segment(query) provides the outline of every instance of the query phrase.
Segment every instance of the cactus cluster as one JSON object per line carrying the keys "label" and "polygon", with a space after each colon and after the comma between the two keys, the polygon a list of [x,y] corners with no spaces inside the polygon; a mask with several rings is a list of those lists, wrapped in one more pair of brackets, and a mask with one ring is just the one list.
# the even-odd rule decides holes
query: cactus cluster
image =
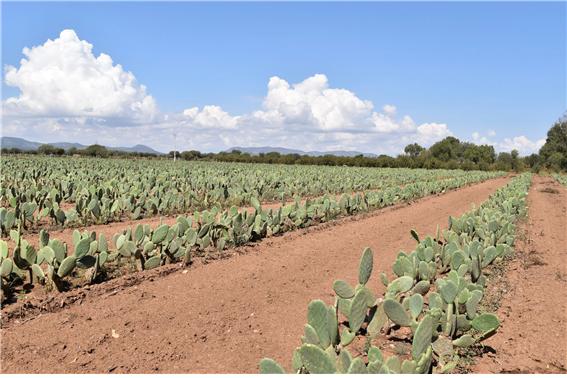
{"label": "cactus cluster", "polygon": [[[308,321],[305,327],[301,345],[293,353],[292,370],[301,373],[444,373],[452,370],[458,362],[458,349],[468,347],[492,335],[499,327],[499,320],[494,314],[482,312],[480,305],[488,279],[482,274],[482,270],[509,251],[514,241],[514,222],[525,213],[525,197],[531,181],[531,175],[525,174],[515,178],[505,187],[500,189],[480,207],[456,219],[450,217],[448,230],[431,237],[421,238],[413,229],[410,234],[418,243],[415,250],[410,253],[400,252],[392,268],[395,279],[390,280],[386,274],[381,274],[381,281],[386,288],[384,298],[377,298],[368,287],[372,269],[372,250],[364,249],[359,267],[359,281],[354,288],[342,280],[334,281],[333,288],[336,295],[334,304],[328,306],[321,300],[312,301],[308,308]],[[372,344],[372,339],[395,328],[407,328],[411,342],[411,356],[405,360],[393,355],[386,358],[381,350]],[[283,368],[271,359],[265,358],[260,363],[260,373],[283,373]],[[348,347],[356,338],[365,339],[365,345],[370,345],[366,353],[355,352]]]}

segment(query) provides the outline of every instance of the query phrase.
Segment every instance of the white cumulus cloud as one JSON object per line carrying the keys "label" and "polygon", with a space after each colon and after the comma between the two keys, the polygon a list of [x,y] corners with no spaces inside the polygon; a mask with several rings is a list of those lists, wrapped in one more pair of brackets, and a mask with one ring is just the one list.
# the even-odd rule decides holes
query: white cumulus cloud
{"label": "white cumulus cloud", "polygon": [[487,136],[481,135],[481,133],[477,131],[472,133],[472,140],[475,144],[492,145],[497,152],[509,152],[516,149],[522,156],[533,154],[531,153],[538,153],[539,149],[545,144],[545,138],[538,139],[534,141],[523,135],[503,139],[500,141],[495,141],[490,138],[497,136],[495,130],[488,130]]}
{"label": "white cumulus cloud", "polygon": [[268,91],[263,103],[263,109],[253,112],[252,117],[260,121],[281,124],[301,125],[328,131],[335,130],[353,129],[368,126],[368,121],[373,108],[372,102],[358,98],[353,92],[345,89],[329,88],[328,79],[324,74],[316,74],[299,83],[290,85],[287,81],[276,76],[269,78]]}
{"label": "white cumulus cloud", "polygon": [[206,105],[200,111],[198,107],[187,108],[183,112],[186,121],[188,121],[191,126],[195,126],[199,128],[224,129],[231,129],[236,127],[238,119],[238,117],[234,117],[223,110],[220,106],[212,105]]}
{"label": "white cumulus cloud", "polygon": [[498,149],[502,151],[508,151],[517,150],[520,154],[524,155],[528,155],[532,153],[537,153],[541,147],[545,144],[545,139],[541,139],[534,141],[531,140],[525,136],[521,135],[522,136],[518,136],[510,138],[505,138],[502,142],[498,143]]}
{"label": "white cumulus cloud", "polygon": [[74,30],[63,30],[57,39],[47,41],[42,45],[22,49],[25,58],[20,61],[19,67],[5,66],[5,83],[9,86],[17,87],[20,92],[19,97],[9,97],[4,103],[4,111],[9,115],[23,116],[70,117],[127,118],[135,120],[148,120],[155,116],[157,109],[153,97],[147,94],[144,86],[137,83],[133,74],[124,70],[121,65],[115,64],[109,55],[102,53],[97,57],[92,52],[93,45],[84,40],[80,40]]}

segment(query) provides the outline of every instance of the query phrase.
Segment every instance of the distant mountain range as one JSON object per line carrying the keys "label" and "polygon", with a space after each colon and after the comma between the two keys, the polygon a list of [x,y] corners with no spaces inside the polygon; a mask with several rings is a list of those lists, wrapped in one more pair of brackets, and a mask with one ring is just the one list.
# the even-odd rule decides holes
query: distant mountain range
{"label": "distant mountain range", "polygon": [[[31,141],[22,138],[10,137],[1,137],[0,144],[2,148],[17,148],[24,151],[31,151],[36,150],[43,144],[48,144],[55,147],[67,150],[72,148],[83,149],[89,146],[78,143],[63,142],[49,143],[43,143]],[[159,154],[157,155],[164,154],[145,145],[139,144],[131,147],[105,147],[110,150],[126,152],[146,153]]]}
{"label": "distant mountain range", "polygon": [[[257,155],[261,153],[277,152],[283,155],[290,154],[295,154],[313,156],[318,156],[331,155],[343,157],[351,157],[361,155],[368,157],[376,157],[376,154],[353,151],[336,150],[332,151],[306,151],[281,147],[273,147],[269,146],[257,147],[240,147],[236,146],[225,151],[230,152],[236,150],[253,155]],[[32,151],[36,150],[43,144],[48,144],[52,146],[66,150],[73,148],[80,149],[84,149],[89,146],[78,143],[65,142],[47,143],[37,142],[15,137],[0,137],[0,146],[3,148],[17,148],[23,151]],[[131,147],[105,147],[110,150],[126,152],[149,153],[161,155],[164,153],[155,150],[145,145],[139,144]]]}
{"label": "distant mountain range", "polygon": [[230,152],[236,150],[253,155],[257,155],[261,153],[266,153],[275,152],[279,153],[283,155],[290,154],[295,154],[313,156],[318,156],[331,155],[345,157],[351,157],[359,155],[362,155],[366,157],[377,157],[377,154],[358,152],[360,151],[346,151],[342,150],[326,151],[305,151],[280,147],[275,147],[266,146],[262,147],[233,147],[225,151]]}

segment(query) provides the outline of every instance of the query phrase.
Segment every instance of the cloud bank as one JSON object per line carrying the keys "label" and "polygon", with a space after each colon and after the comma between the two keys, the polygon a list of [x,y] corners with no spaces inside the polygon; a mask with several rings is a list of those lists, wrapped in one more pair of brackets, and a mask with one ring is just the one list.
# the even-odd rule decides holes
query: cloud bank
{"label": "cloud bank", "polygon": [[149,121],[157,114],[156,103],[152,96],[148,95],[144,86],[137,83],[133,73],[124,71],[121,65],[115,64],[110,56],[103,53],[96,57],[92,52],[93,46],[86,41],[80,40],[74,30],[63,30],[57,39],[45,41],[44,45],[22,49],[25,58],[21,60],[18,68],[11,66],[5,66],[5,83],[9,86],[17,87],[20,91],[20,96],[8,98],[4,104],[4,111],[9,115],[44,117],[66,117],[117,118],[140,122]]}
{"label": "cloud bank", "polygon": [[[417,123],[408,115],[400,115],[396,105],[386,104],[379,110],[370,100],[360,98],[350,89],[332,87],[326,75],[319,73],[293,84],[278,76],[269,78],[261,107],[248,113],[232,115],[215,104],[198,107],[188,104],[187,108],[178,112],[162,113],[144,85],[138,83],[134,75],[119,64],[115,64],[109,55],[102,53],[97,57],[92,53],[93,45],[79,38],[74,30],[63,30],[57,39],[47,41],[42,45],[23,49],[24,57],[18,67],[5,66],[5,84],[19,89],[19,95],[3,101],[3,135],[18,136],[45,142],[75,141],[87,144],[96,142],[114,146],[127,140],[132,144],[146,144],[163,151],[193,149],[204,151],[218,151],[234,146],[259,146],[268,145],[310,150],[357,150],[367,152],[394,154],[401,153],[405,145],[416,142],[426,146],[454,134],[445,123],[433,122]],[[475,133],[472,141],[492,144],[503,150],[516,148],[523,153],[529,153],[541,147],[541,141],[532,142],[523,135],[494,143],[490,140],[494,133],[485,136]]]}

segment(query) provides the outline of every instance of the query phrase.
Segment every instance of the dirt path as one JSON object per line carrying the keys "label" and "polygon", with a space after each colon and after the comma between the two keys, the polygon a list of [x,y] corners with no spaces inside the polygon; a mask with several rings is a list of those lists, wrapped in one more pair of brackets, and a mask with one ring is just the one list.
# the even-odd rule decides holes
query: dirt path
{"label": "dirt path", "polygon": [[[289,368],[292,351],[300,342],[308,303],[317,297],[329,301],[332,297],[331,285],[334,279],[341,278],[354,282],[357,277],[357,266],[362,249],[368,245],[374,250],[375,272],[389,270],[399,250],[409,250],[416,245],[408,231],[414,227],[421,235],[435,232],[437,224],[445,227],[448,215],[458,215],[485,201],[491,193],[508,182],[509,178],[500,178],[437,196],[425,198],[410,205],[382,210],[356,220],[339,221],[330,226],[289,233],[282,237],[268,239],[248,249],[246,254],[191,269],[185,273],[181,271],[101,296],[88,295],[80,305],[73,305],[55,313],[48,313],[22,321],[11,320],[2,331],[1,359],[3,372],[130,373],[166,372],[171,373],[197,373],[210,372],[255,373],[260,359],[266,356],[274,357]],[[383,291],[376,272],[370,284]]]}
{"label": "dirt path", "polygon": [[516,247],[516,255],[508,267],[504,284],[499,288],[500,292],[504,292],[498,314],[503,323],[497,333],[484,343],[496,351],[485,355],[474,368],[475,373],[567,373],[567,212],[567,190],[551,178],[535,176],[528,197],[529,219],[521,228],[519,241]]}

